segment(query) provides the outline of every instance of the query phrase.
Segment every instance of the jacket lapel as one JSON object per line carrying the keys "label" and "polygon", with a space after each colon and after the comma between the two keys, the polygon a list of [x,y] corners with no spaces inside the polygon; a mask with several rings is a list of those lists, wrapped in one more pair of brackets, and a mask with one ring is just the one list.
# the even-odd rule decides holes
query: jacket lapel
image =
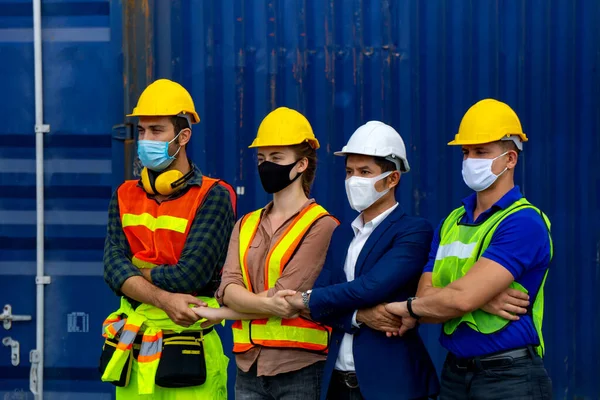
{"label": "jacket lapel", "polygon": [[400,205],[372,232],[364,246],[358,258],[355,270],[355,278],[361,275],[366,261],[369,255],[375,246],[380,240],[387,230],[403,216],[404,212]]}
{"label": "jacket lapel", "polygon": [[354,237],[354,233],[350,225],[345,224],[334,232],[335,240],[330,244],[330,249],[343,249],[344,251],[329,253],[332,255],[331,260],[335,270],[331,271],[335,283],[344,283],[348,281],[344,270],[349,247]]}

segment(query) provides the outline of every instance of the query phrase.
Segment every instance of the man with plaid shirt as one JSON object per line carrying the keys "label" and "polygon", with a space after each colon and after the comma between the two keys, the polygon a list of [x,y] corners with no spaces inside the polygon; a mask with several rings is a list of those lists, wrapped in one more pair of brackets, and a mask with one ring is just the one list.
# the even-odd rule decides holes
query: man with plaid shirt
{"label": "man with plaid shirt", "polygon": [[[206,327],[190,307],[219,307],[213,296],[220,283],[220,273],[225,260],[229,238],[235,222],[235,194],[230,186],[223,181],[206,177],[187,157],[186,148],[191,136],[191,124],[200,122],[191,97],[182,86],[165,78],[151,84],[142,94],[131,116],[139,117],[138,130],[138,155],[144,167],[140,181],[125,181],[114,194],[110,203],[108,229],[104,252],[104,277],[109,286],[121,299],[121,307],[107,318],[104,324],[105,343],[100,367],[103,380],[117,385],[117,398],[135,399],[153,395],[154,400],[176,396],[200,399],[226,399],[227,359],[224,355],[219,337],[212,327]],[[176,344],[182,348],[167,351],[162,344]]]}

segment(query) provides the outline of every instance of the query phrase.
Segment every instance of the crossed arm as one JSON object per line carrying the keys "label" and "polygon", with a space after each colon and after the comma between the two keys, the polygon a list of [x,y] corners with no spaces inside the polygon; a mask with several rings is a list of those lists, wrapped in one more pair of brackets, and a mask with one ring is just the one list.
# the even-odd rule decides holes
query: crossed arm
{"label": "crossed arm", "polygon": [[[510,320],[520,319],[517,314],[526,314],[526,308],[529,304],[529,295],[508,288],[514,280],[513,276],[506,268],[494,261],[483,257],[476,262],[466,275],[443,288],[433,288],[431,281],[431,273],[426,273],[422,275],[417,295],[421,296],[412,302],[413,312],[421,317],[421,321],[427,323],[440,323],[466,314],[480,308],[486,311]],[[399,302],[386,305],[387,311],[402,318],[403,323],[398,333],[401,335],[415,326],[416,321],[409,314],[406,302]]]}
{"label": "crossed arm", "polygon": [[225,319],[232,320],[266,318],[273,316],[284,318],[294,318],[300,314],[299,310],[293,308],[285,299],[300,290],[306,290],[312,287],[323,265],[332,233],[337,226],[337,222],[330,218],[324,218],[317,221],[308,232],[301,245],[296,251],[295,255],[286,266],[273,288],[257,293],[249,291],[244,284],[239,261],[239,222],[235,227],[230,242],[227,260],[225,264],[221,286],[217,292],[217,297],[224,306],[217,311],[201,309],[193,309],[197,314],[210,319],[219,320]]}
{"label": "crossed arm", "polygon": [[191,294],[211,285],[215,272],[220,268],[221,254],[226,249],[228,238],[234,223],[234,216],[227,190],[217,186],[210,191],[204,203],[199,209],[193,222],[185,245],[178,263],[174,265],[163,265],[150,269],[140,269],[131,262],[132,253],[121,224],[117,193],[114,193],[109,206],[109,221],[104,253],[104,277],[106,282],[117,295],[125,295],[137,301],[155,306],[165,311],[174,322],[182,326],[189,326],[198,320],[198,316],[190,310],[189,305],[204,306],[206,305]]}
{"label": "crossed arm", "polygon": [[[525,273],[534,265],[549,261],[551,257],[551,243],[547,226],[536,211],[526,209],[513,214],[506,218],[497,228],[488,247],[480,258],[463,277],[442,288],[432,288],[431,273],[424,273],[419,286],[418,297],[412,304],[414,313],[420,316],[423,322],[443,322],[479,309],[509,320],[517,320],[521,314],[525,314],[529,305],[529,295],[509,288],[510,284]],[[406,302],[387,304],[386,309],[396,315],[403,317],[403,326],[399,333],[402,333],[414,326],[415,321],[409,315]],[[426,271],[431,271],[435,257],[432,250],[430,262]]]}
{"label": "crossed arm", "polygon": [[[474,266],[467,275],[444,288],[434,288],[431,281],[431,273],[424,273],[421,277],[417,294],[419,298],[412,303],[413,311],[418,315],[422,316],[421,322],[430,323],[441,323],[480,308],[487,312],[509,320],[518,320],[520,314],[526,314],[529,303],[529,295],[508,287],[513,280],[512,275],[506,269],[496,262],[486,259],[482,259],[478,267]],[[406,307],[406,302],[388,304],[382,303],[372,307],[359,308],[356,318],[357,322],[366,324],[370,328],[391,334],[399,332],[403,333],[414,327],[416,321],[411,318]],[[335,314],[321,317],[321,321],[351,333],[357,328],[351,324],[352,313]],[[301,298],[297,295],[286,297],[292,306],[299,310],[304,310]]]}
{"label": "crossed arm", "polygon": [[[317,281],[309,299],[310,311],[312,318],[348,333],[352,333],[358,328],[356,323],[364,323],[379,330],[394,331],[399,327],[400,319],[387,312],[381,304],[394,296],[397,291],[409,285],[415,285],[426,258],[432,234],[431,228],[426,222],[408,232],[396,233],[392,239],[388,250],[364,273],[359,275],[352,282],[334,283],[333,272],[330,265],[326,265]],[[302,300],[298,294],[287,298],[293,307],[301,310],[305,310]]]}

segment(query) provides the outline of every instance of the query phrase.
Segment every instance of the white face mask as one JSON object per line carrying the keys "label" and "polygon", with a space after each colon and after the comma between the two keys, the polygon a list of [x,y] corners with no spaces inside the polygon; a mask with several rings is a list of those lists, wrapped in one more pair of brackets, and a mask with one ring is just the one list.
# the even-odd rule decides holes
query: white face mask
{"label": "white face mask", "polygon": [[379,181],[391,175],[393,171],[390,171],[374,178],[350,177],[345,182],[346,192],[351,208],[357,211],[361,212],[368,208],[391,190],[389,188],[379,193],[375,188],[375,184]]}
{"label": "white face mask", "polygon": [[468,158],[463,161],[462,169],[462,173],[464,181],[468,187],[477,192],[483,191],[491,186],[508,168],[505,168],[501,173],[497,175],[492,172],[492,165],[495,160],[507,154],[509,152],[506,152],[493,159],[482,159]]}

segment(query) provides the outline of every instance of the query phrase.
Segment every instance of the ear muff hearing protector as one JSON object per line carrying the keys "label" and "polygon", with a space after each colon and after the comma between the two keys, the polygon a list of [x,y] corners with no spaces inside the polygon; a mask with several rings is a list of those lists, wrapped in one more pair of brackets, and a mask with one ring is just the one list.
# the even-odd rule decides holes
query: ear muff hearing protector
{"label": "ear muff hearing protector", "polygon": [[193,176],[194,170],[192,169],[184,175],[180,170],[170,170],[162,172],[157,172],[144,168],[141,174],[141,180],[144,190],[149,194],[154,195],[158,194],[165,195],[169,195],[175,192]]}

